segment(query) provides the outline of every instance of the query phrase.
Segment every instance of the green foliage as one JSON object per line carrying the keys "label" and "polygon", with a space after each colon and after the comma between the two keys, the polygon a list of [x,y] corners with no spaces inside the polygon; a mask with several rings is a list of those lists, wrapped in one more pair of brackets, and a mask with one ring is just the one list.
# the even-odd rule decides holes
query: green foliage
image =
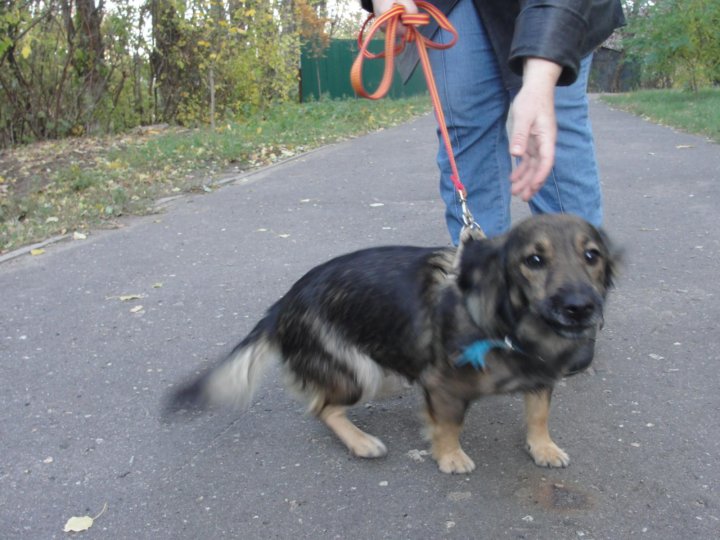
{"label": "green foliage", "polygon": [[108,3],[100,0],[0,0],[0,148],[37,140],[77,135],[121,132],[135,126],[163,122],[194,126],[226,119],[243,118],[265,107],[297,98],[301,40],[322,44],[326,38],[326,2],[318,0],[296,0],[306,8],[301,18],[293,7],[296,3],[277,0],[117,0]]}
{"label": "green foliage", "polygon": [[639,10],[638,15],[631,18],[624,43],[630,55],[641,62],[646,83],[665,87],[678,86],[695,89],[720,82],[720,3],[716,0],[659,0],[646,3],[643,10]]}
{"label": "green foliage", "polygon": [[134,91],[142,69],[142,59],[135,54],[145,45],[143,37],[130,31],[141,11],[129,3],[114,2],[115,10],[106,15],[101,9],[93,10],[94,4],[91,0],[68,2],[34,0],[15,4],[15,11],[0,11],[0,99],[0,147],[36,140],[126,129],[149,119],[142,111],[147,110],[148,94]]}

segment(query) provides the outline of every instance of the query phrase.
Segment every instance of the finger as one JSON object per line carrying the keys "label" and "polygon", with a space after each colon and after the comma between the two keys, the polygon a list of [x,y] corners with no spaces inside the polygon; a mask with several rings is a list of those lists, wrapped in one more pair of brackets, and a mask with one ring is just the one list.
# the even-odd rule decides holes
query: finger
{"label": "finger", "polygon": [[520,163],[511,176],[512,187],[511,188],[511,192],[513,196],[517,196],[526,201],[534,194],[532,187],[533,172],[530,158],[527,158]]}
{"label": "finger", "polygon": [[523,200],[527,201],[539,191],[544,183],[550,171],[535,158],[527,158],[518,167],[511,178],[512,186],[511,191],[513,195],[520,196]]}
{"label": "finger", "polygon": [[551,172],[554,163],[555,143],[555,137],[550,134],[543,134],[543,136],[539,137],[537,142],[538,150],[533,165],[533,174],[529,181],[533,189],[537,192],[542,186]]}
{"label": "finger", "polygon": [[537,144],[535,140],[531,140],[528,146],[528,150],[522,158],[520,162],[512,173],[510,177],[512,184],[511,193],[527,201],[539,191],[549,175],[551,171],[554,159],[554,145],[544,145],[542,150],[537,149]]}
{"label": "finger", "polygon": [[392,4],[398,4],[402,5],[407,13],[416,14],[418,11],[418,9],[414,1],[415,0],[395,0]]}
{"label": "finger", "polygon": [[512,128],[510,143],[510,154],[516,158],[522,158],[526,153],[528,143],[530,128],[530,123],[520,123],[516,117],[512,123]]}

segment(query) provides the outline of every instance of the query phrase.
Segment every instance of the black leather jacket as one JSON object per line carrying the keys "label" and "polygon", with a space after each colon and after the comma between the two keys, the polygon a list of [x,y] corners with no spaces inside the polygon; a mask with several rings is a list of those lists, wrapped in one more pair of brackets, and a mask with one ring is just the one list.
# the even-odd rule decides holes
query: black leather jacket
{"label": "black leather jacket", "polygon": [[[626,24],[620,0],[473,0],[481,20],[489,36],[507,88],[518,88],[521,84],[523,59],[527,57],[545,58],[561,65],[563,69],[558,84],[567,85],[575,81],[578,73],[580,60],[595,49],[619,27]],[[397,62],[398,69],[405,80],[410,77],[418,61],[416,50],[412,46]],[[427,0],[448,14],[459,0]],[[424,35],[432,36],[437,29],[437,25],[431,25],[422,29]],[[363,7],[372,12],[372,0],[361,0]]]}

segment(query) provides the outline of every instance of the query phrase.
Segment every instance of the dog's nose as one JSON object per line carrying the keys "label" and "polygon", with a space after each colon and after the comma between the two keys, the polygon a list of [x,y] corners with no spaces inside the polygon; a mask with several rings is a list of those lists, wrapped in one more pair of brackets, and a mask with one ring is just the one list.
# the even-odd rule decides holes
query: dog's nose
{"label": "dog's nose", "polygon": [[596,304],[593,298],[589,295],[579,291],[575,291],[562,295],[559,306],[563,314],[567,319],[576,323],[582,323],[591,319],[595,312]]}

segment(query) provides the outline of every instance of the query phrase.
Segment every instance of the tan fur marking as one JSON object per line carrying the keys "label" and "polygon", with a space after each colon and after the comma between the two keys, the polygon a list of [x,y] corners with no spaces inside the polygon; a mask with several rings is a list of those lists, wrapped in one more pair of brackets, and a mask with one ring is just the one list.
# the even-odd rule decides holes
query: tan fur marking
{"label": "tan fur marking", "polygon": [[525,392],[525,409],[527,429],[527,449],[537,465],[547,467],[566,467],[570,460],[568,455],[552,441],[549,433],[548,422],[550,407],[550,390],[544,390],[537,392]]}
{"label": "tan fur marking", "polygon": [[321,412],[319,416],[322,421],[334,432],[353,454],[359,457],[370,458],[383,457],[387,452],[385,445],[377,438],[362,431],[349,420],[346,415],[347,407],[335,406],[326,406]]}
{"label": "tan fur marking", "polygon": [[462,450],[459,439],[462,426],[450,423],[437,423],[431,421],[430,432],[432,447],[432,456],[437,462],[441,472],[459,474],[469,473],[475,469],[475,465],[471,458]]}

